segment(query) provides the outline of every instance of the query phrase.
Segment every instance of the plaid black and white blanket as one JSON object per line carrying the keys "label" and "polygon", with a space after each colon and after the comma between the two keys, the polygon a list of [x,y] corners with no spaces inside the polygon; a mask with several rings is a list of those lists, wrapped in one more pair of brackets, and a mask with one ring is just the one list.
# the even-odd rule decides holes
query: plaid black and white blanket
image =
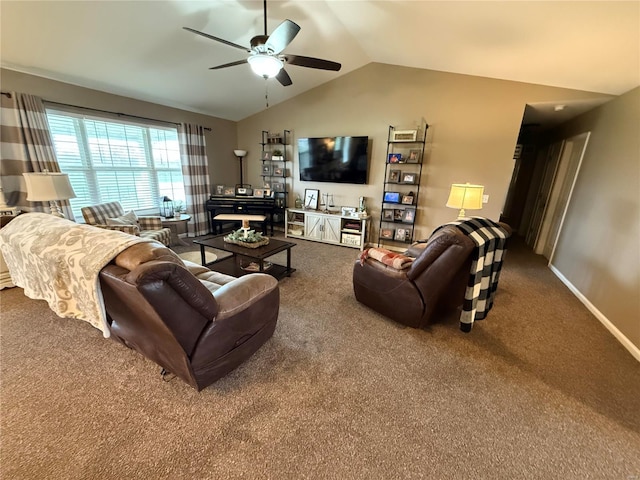
{"label": "plaid black and white blanket", "polygon": [[492,307],[504,256],[506,252],[506,242],[509,236],[508,232],[498,224],[486,218],[476,217],[470,217],[447,223],[456,227],[466,234],[477,246],[474,250],[472,263],[460,320],[460,329],[465,332],[469,332],[475,320],[484,319]]}

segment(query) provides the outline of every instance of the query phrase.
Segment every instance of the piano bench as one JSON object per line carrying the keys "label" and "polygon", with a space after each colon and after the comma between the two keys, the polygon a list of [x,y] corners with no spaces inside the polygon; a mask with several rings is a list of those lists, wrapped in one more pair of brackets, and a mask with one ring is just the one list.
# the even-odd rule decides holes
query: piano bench
{"label": "piano bench", "polygon": [[220,233],[222,233],[222,227],[223,223],[228,222],[240,222],[241,225],[243,220],[247,220],[251,223],[261,223],[262,233],[266,235],[267,233],[267,224],[266,219],[268,218],[264,215],[244,214],[219,214],[213,217],[214,223],[214,230],[218,233],[218,227],[220,227]]}

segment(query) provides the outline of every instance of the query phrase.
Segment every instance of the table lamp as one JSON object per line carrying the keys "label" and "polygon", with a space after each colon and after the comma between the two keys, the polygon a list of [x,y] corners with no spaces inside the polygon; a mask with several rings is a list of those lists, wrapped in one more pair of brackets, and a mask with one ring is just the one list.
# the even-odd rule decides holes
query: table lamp
{"label": "table lamp", "polygon": [[482,209],[482,203],[484,186],[467,184],[452,184],[449,196],[446,205],[447,207],[460,209],[458,219],[462,218],[466,216],[465,209],[473,210],[476,209]]}
{"label": "table lamp", "polygon": [[33,202],[49,202],[51,214],[58,217],[64,218],[64,215],[57,201],[60,200],[66,200],[76,197],[69,180],[68,174],[64,173],[45,172],[38,173],[23,173],[26,182],[27,194],[26,200]]}

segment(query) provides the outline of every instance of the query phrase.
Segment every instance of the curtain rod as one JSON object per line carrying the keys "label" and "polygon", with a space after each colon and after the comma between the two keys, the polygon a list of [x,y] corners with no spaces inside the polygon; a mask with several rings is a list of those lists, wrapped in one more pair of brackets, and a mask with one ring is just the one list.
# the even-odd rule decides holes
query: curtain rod
{"label": "curtain rod", "polygon": [[[46,101],[46,103],[57,105],[65,106],[87,110],[98,112],[111,114],[113,115],[153,121],[161,123],[165,123],[174,125],[179,126],[180,124],[178,123],[139,116],[104,110],[85,107],[58,102]],[[203,129],[207,131],[211,131],[211,127],[203,127]]]}

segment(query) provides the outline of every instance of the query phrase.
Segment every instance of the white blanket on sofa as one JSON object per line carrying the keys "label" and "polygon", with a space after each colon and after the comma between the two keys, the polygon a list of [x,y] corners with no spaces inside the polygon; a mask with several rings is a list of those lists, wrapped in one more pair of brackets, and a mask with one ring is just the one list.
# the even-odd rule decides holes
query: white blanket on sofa
{"label": "white blanket on sofa", "polygon": [[98,275],[101,269],[119,253],[133,244],[151,241],[124,233],[76,223],[44,213],[27,213],[17,217],[0,230],[0,247],[14,284],[22,288],[28,298],[45,300],[53,311],[60,316],[85,320],[103,332],[104,337],[110,336]]}

